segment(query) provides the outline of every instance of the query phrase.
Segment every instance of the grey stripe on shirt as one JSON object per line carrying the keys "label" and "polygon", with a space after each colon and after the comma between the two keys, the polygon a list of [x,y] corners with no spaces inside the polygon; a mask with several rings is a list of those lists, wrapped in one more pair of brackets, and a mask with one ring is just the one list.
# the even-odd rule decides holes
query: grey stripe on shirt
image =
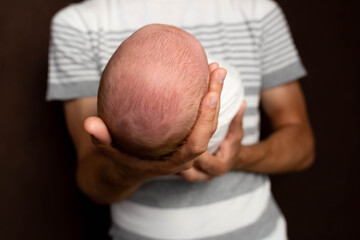
{"label": "grey stripe on shirt", "polygon": [[[127,200],[129,201],[150,207],[163,208],[179,208],[199,206],[213,203],[251,192],[262,186],[266,182],[267,176],[244,172],[229,172],[228,174],[214,179],[208,182],[188,182],[182,179],[168,180],[154,180],[146,183]],[[166,197],[166,201],[162,200]]]}
{"label": "grey stripe on shirt", "polygon": [[288,79],[290,75],[293,80],[296,80],[306,75],[306,72],[302,65],[298,62],[294,63],[276,71],[263,76],[263,82],[262,89],[265,89],[276,86]]}
{"label": "grey stripe on shirt", "polygon": [[99,83],[98,81],[88,82],[90,81],[85,81],[83,82],[71,82],[59,84],[50,84],[48,87],[46,98],[48,100],[56,99],[60,98],[71,99],[79,98],[79,95],[83,97],[92,97],[97,96],[98,86],[99,88]]}
{"label": "grey stripe on shirt", "polygon": [[[277,220],[281,217],[283,217],[279,210],[277,205],[271,196],[268,202],[267,206],[263,213],[260,217],[255,223],[225,234],[211,237],[196,239],[192,239],[195,240],[250,240],[260,240],[271,234],[275,229]],[[113,225],[110,230],[110,235],[113,236],[113,240],[155,240],[155,239],[142,236],[119,227]],[[179,227],[181,227],[181,223],[179,223]],[[161,240],[166,240],[165,238]]]}

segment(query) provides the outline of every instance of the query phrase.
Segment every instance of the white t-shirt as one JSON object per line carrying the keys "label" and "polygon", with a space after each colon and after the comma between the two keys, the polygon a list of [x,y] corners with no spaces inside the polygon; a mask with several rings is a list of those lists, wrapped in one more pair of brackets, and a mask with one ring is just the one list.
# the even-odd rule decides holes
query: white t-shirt
{"label": "white t-shirt", "polygon": [[[259,113],[258,109],[261,90],[283,84],[303,76],[305,72],[292,40],[284,17],[279,7],[271,0],[91,0],[80,3],[73,4],[57,13],[52,22],[52,35],[49,58],[49,81],[47,99],[64,100],[96,95],[101,73],[110,57],[120,43],[138,28],[151,23],[161,23],[175,25],[193,34],[203,45],[207,55],[221,60],[223,64],[230,65],[241,77],[247,107],[243,120],[244,136],[242,144],[253,144],[259,142]],[[283,217],[271,195],[269,178],[265,175],[239,171],[232,171],[208,182],[190,183],[178,178],[170,179],[157,179],[145,183],[128,199],[111,205],[112,219],[113,223],[110,233],[113,239],[136,240],[172,239],[233,240],[245,239],[250,240],[260,239],[279,240],[286,239],[286,225]],[[240,99],[231,96],[237,89],[226,79],[222,99],[222,107],[221,111],[225,111],[225,104],[229,102],[229,114],[221,113],[218,130],[209,146],[212,150],[216,148],[226,131],[220,125],[224,123],[227,127],[233,115],[238,111]],[[225,122],[222,117],[230,117]]]}

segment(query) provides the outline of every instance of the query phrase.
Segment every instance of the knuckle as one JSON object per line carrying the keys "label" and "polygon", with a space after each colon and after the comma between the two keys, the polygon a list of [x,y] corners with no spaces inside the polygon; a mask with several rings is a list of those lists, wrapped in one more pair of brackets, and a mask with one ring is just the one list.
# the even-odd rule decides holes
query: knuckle
{"label": "knuckle", "polygon": [[225,174],[226,170],[224,167],[221,167],[216,173],[215,175],[217,176],[221,176]]}
{"label": "knuckle", "polygon": [[206,146],[198,144],[194,144],[194,146],[193,144],[191,149],[193,150],[191,152],[195,155],[199,155],[205,152],[207,148]]}
{"label": "knuckle", "polygon": [[196,180],[196,174],[194,174],[192,170],[185,170],[181,172],[182,177],[187,181],[190,182],[195,182]]}
{"label": "knuckle", "polygon": [[152,166],[151,171],[155,173],[155,174],[160,176],[164,176],[172,174],[176,172],[176,168],[172,165],[167,164],[161,165],[160,164],[157,166]]}
{"label": "knuckle", "polygon": [[177,167],[173,166],[170,167],[165,169],[163,169],[163,175],[170,175],[175,173],[179,171]]}
{"label": "knuckle", "polygon": [[187,170],[193,167],[193,162],[189,162],[185,164],[184,164],[181,169],[182,170]]}
{"label": "knuckle", "polygon": [[216,176],[221,176],[228,172],[228,170],[226,166],[224,165],[217,171]]}
{"label": "knuckle", "polygon": [[192,175],[186,175],[185,177],[186,181],[191,182],[196,182],[196,177]]}
{"label": "knuckle", "polygon": [[167,175],[171,174],[171,170],[170,172],[169,169],[160,169],[162,168],[155,170],[157,173],[157,174],[162,175]]}

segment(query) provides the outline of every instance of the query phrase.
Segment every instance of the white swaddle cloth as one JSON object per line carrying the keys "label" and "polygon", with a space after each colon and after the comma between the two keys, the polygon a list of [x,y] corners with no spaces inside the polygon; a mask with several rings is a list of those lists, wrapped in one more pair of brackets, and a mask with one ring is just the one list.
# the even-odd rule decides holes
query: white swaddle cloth
{"label": "white swaddle cloth", "polygon": [[207,151],[212,154],[214,154],[218,148],[220,144],[225,137],[228,131],[228,129],[232,120],[235,116],[239,109],[244,98],[244,91],[241,77],[237,70],[228,64],[223,60],[218,59],[208,56],[208,63],[217,62],[219,66],[226,69],[227,73],[223,86],[220,103],[220,110],[217,129],[211,138],[208,147]]}

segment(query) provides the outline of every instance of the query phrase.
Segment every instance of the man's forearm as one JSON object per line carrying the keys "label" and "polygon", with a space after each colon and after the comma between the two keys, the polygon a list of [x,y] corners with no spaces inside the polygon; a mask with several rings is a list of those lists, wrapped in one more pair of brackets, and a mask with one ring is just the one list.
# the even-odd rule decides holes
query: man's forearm
{"label": "man's forearm", "polygon": [[235,163],[235,169],[238,169],[255,172],[271,174],[302,170],[311,165],[314,159],[314,141],[311,130],[309,126],[295,125],[286,125],[278,129],[266,139],[257,144],[246,146],[242,146]]}
{"label": "man's forearm", "polygon": [[136,183],[135,182],[131,183],[123,181],[120,175],[117,171],[117,167],[114,162],[110,159],[105,159],[101,153],[93,153],[79,160],[77,171],[77,181],[79,186],[83,192],[87,195],[94,201],[100,204],[108,204],[122,200],[128,197],[141,185],[140,181]]}
{"label": "man's forearm", "polygon": [[215,177],[221,176],[231,170],[248,171],[269,174],[297,171],[301,170],[311,165],[314,159],[314,140],[310,124],[307,117],[306,108],[302,92],[297,81],[294,81],[290,83],[268,89],[262,91],[262,102],[264,111],[270,118],[274,131],[267,139],[256,144],[244,146],[240,144],[243,138],[243,112],[241,108],[231,122],[228,132],[214,156],[208,153],[202,154],[196,161],[195,167],[183,172],[181,175],[188,181],[207,181]]}

